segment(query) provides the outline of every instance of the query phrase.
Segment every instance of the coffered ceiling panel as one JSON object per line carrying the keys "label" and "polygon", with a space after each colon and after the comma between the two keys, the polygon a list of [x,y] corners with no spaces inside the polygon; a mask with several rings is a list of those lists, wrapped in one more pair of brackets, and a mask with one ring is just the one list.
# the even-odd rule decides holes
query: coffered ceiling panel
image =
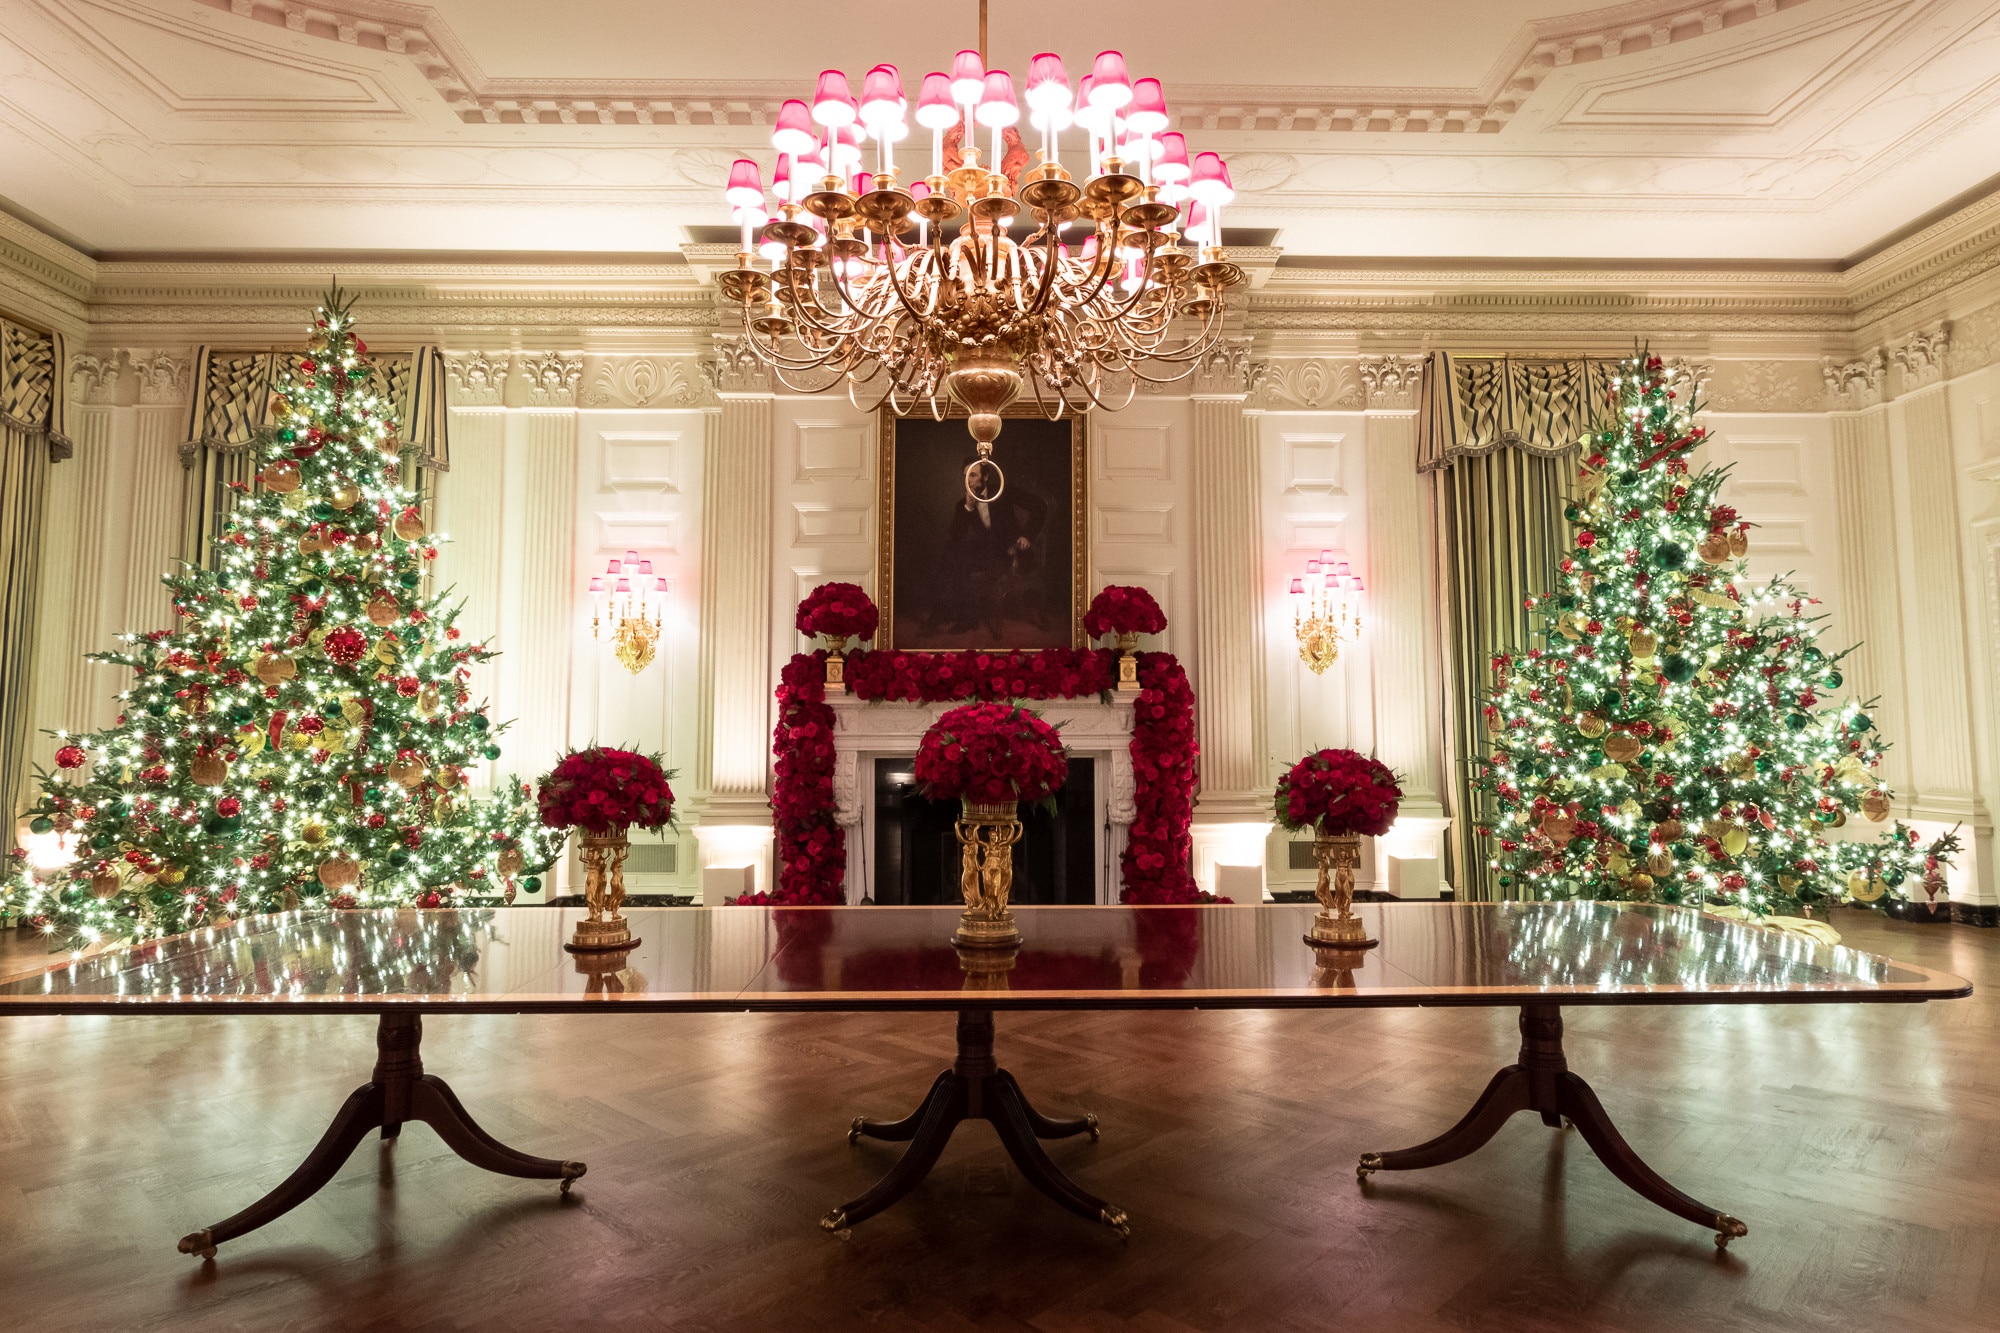
{"label": "coffered ceiling panel", "polygon": [[[1135,25],[1131,8],[993,0],[992,50],[1018,72],[1034,50],[1059,49],[1077,73],[1101,45],[1121,44],[1136,73],[1157,73],[1190,143],[1228,153],[1240,194],[1227,223],[1275,229],[1287,253],[1306,255],[1836,260],[2000,173],[2000,0],[1641,0],[1584,10],[1573,0],[1296,0],[1157,7]],[[898,60],[909,85],[973,36],[974,0],[875,9],[786,0],[724,6],[673,0],[433,0],[0,0],[0,198],[96,253],[380,250],[661,252],[727,217],[717,195],[730,158],[766,148],[776,102],[807,91],[818,68]]]}

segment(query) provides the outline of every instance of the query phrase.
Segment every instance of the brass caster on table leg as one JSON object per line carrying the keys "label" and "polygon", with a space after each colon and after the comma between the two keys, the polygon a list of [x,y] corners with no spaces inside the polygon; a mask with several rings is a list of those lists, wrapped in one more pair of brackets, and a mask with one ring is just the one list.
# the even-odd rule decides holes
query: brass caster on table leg
{"label": "brass caster on table leg", "polygon": [[852,1121],[847,1136],[848,1141],[851,1146],[857,1144],[861,1136],[865,1120],[864,1116],[857,1115]]}
{"label": "brass caster on table leg", "polygon": [[564,1195],[568,1195],[574,1182],[586,1174],[587,1166],[583,1162],[565,1161],[562,1164],[563,1173],[559,1192]]}
{"label": "brass caster on table leg", "polygon": [[179,1252],[205,1259],[213,1259],[217,1252],[209,1230],[205,1229],[183,1237],[178,1243]]}
{"label": "brass caster on table leg", "polygon": [[843,1209],[835,1208],[820,1219],[820,1228],[839,1239],[844,1240],[851,1238],[851,1229],[848,1224],[846,1214]]}
{"label": "brass caster on table leg", "polygon": [[1091,1142],[1096,1143],[1100,1140],[1099,1119],[1094,1113],[1086,1113],[1083,1118]]}
{"label": "brass caster on table leg", "polygon": [[1123,1210],[1107,1204],[1100,1212],[1100,1220],[1116,1232],[1122,1241],[1129,1241],[1130,1231],[1127,1214]]}
{"label": "brass caster on table leg", "polygon": [[1747,1235],[1747,1225],[1738,1219],[1725,1214],[1717,1214],[1715,1221],[1717,1231],[1714,1239],[1718,1250],[1726,1250],[1729,1240]]}
{"label": "brass caster on table leg", "polygon": [[1383,1156],[1378,1153],[1364,1153],[1359,1158],[1356,1170],[1357,1179],[1365,1181],[1371,1174],[1383,1167]]}

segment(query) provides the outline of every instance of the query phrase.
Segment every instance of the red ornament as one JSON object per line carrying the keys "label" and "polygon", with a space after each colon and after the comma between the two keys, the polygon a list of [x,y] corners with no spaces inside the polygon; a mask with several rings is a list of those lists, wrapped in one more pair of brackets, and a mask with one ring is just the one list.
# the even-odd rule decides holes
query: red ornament
{"label": "red ornament", "polygon": [[1577,533],[1576,542],[1579,547],[1586,549],[1593,548],[1597,541],[1597,537],[1595,533],[1589,530],[1584,530]]}
{"label": "red ornament", "polygon": [[349,666],[360,660],[368,650],[368,642],[366,636],[353,627],[341,627],[328,632],[323,641],[322,648],[329,660],[338,665]]}
{"label": "red ornament", "polygon": [[241,813],[241,803],[238,798],[231,796],[223,798],[216,803],[215,809],[217,814],[225,818],[233,817]]}
{"label": "red ornament", "polygon": [[55,762],[59,768],[70,770],[79,769],[86,763],[87,755],[83,747],[73,744],[67,744],[57,749],[54,756]]}

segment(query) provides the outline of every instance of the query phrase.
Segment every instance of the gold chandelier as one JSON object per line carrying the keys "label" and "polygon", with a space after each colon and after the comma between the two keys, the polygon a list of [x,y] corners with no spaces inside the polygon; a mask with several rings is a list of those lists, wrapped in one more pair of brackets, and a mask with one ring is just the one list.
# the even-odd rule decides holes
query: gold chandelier
{"label": "gold chandelier", "polygon": [[[899,74],[888,64],[871,69],[856,100],[840,70],[822,72],[814,99],[786,101],[774,126],[776,216],[770,213],[756,162],[737,160],[725,192],[743,237],[736,267],[719,276],[725,298],[740,303],[749,344],[788,389],[816,393],[844,383],[857,408],[906,414],[921,408],[940,421],[953,401],[965,409],[979,458],[965,471],[968,496],[997,500],[1005,480],[990,456],[1004,409],[1026,397],[1048,418],[1128,405],[1139,381],[1168,384],[1190,375],[1223,333],[1225,293],[1245,279],[1221,245],[1220,210],[1234,198],[1226,164],[1213,152],[1190,159],[1182,135],[1172,132],[1158,79],[1129,80],[1121,53],[1103,51],[1073,96],[1059,56],[1034,56],[1025,88],[1029,125],[1042,136],[1038,163],[1029,167],[1011,75],[984,67],[983,51],[967,50],[923,81],[914,120],[931,131],[930,173],[904,187],[894,161],[895,144],[909,134]],[[1086,131],[1088,168],[1080,185],[1061,162],[1060,135],[1074,126]],[[874,141],[876,170],[860,171],[865,141]],[[981,127],[991,132],[985,166],[975,141]],[[1089,234],[1072,247],[1071,227]]]}

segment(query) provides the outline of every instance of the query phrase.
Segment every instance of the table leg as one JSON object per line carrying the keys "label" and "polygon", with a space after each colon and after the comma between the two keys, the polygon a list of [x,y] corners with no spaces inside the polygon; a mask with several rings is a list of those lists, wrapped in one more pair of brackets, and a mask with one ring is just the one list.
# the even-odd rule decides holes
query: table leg
{"label": "table leg", "polygon": [[1051,1198],[1080,1215],[1111,1227],[1123,1238],[1130,1236],[1126,1213],[1081,1189],[1064,1175],[1040,1148],[1037,1139],[1088,1134],[1096,1142],[1099,1128],[1094,1114],[1074,1119],[1053,1119],[1035,1111],[1011,1074],[997,1066],[993,1052],[993,1018],[990,1010],[961,1010],[957,1022],[957,1058],[953,1067],[939,1075],[919,1110],[897,1121],[875,1121],[856,1116],[848,1132],[850,1144],[862,1137],[911,1142],[901,1159],[880,1182],[860,1197],[829,1212],[820,1222],[825,1230],[844,1236],[852,1225],[878,1213],[908,1193],[932,1169],[957,1126],[967,1119],[988,1119],[1025,1177]]}
{"label": "table leg", "polygon": [[1523,1006],[1520,1021],[1522,1044],[1518,1063],[1499,1070],[1476,1104],[1459,1123],[1440,1136],[1407,1150],[1362,1154],[1356,1173],[1363,1181],[1375,1171],[1417,1169],[1455,1161],[1482,1147],[1510,1117],[1523,1110],[1538,1112],[1546,1125],[1559,1128],[1567,1118],[1616,1178],[1656,1205],[1698,1224],[1714,1228],[1718,1249],[1748,1232],[1745,1223],[1697,1201],[1671,1185],[1650,1168],[1625,1141],[1586,1081],[1568,1070],[1561,1044],[1562,1020],[1559,1004],[1531,1004]]}
{"label": "table leg", "polygon": [[384,1140],[394,1140],[407,1120],[427,1122],[460,1157],[487,1170],[519,1177],[560,1180],[563,1194],[586,1172],[585,1163],[533,1157],[505,1146],[478,1126],[442,1079],[423,1073],[420,1055],[421,1019],[417,1013],[384,1013],[378,1027],[378,1058],[369,1082],[351,1094],[306,1160],[276,1188],[241,1212],[179,1240],[178,1249],[184,1253],[213,1259],[218,1245],[263,1226],[296,1207],[327,1184],[366,1135],[379,1128]]}

